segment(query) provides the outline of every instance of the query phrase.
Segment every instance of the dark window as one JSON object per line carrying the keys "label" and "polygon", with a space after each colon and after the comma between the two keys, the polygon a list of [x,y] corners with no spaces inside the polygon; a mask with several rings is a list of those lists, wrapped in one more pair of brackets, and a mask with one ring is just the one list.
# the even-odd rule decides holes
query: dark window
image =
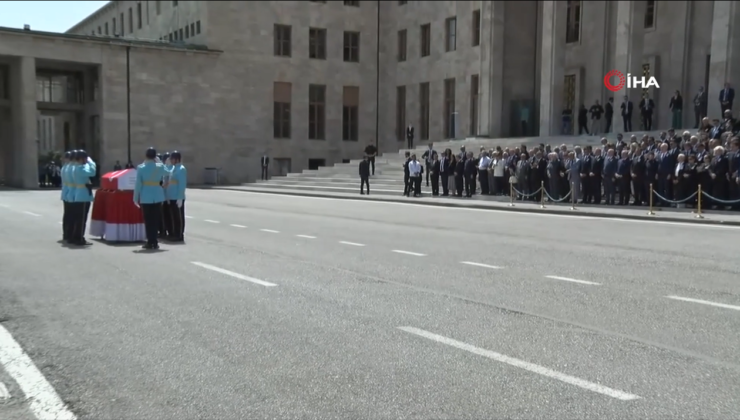
{"label": "dark window", "polygon": [[406,107],[406,90],[405,86],[398,86],[397,89],[396,114],[396,133],[398,141],[402,141],[405,139]]}
{"label": "dark window", "polygon": [[426,24],[421,26],[420,36],[421,36],[420,42],[421,46],[421,57],[425,57],[430,55],[431,30],[431,24]]}
{"label": "dark window", "polygon": [[325,140],[325,95],[326,87],[323,85],[309,85],[309,130],[308,137],[312,140]]}
{"label": "dark window", "polygon": [[173,34],[171,33],[166,37],[168,37],[168,41],[171,42],[175,39],[173,39]]}
{"label": "dark window", "polygon": [[445,40],[446,38],[445,47],[447,52],[454,51],[456,50],[456,19],[457,18],[454,17],[446,19],[445,24]]}
{"label": "dark window", "polygon": [[184,33],[183,29],[179,29],[178,34],[178,40],[184,40]]}
{"label": "dark window", "polygon": [[201,25],[200,21],[197,21],[196,24],[196,34],[200,34],[201,32]]}
{"label": "dark window", "polygon": [[344,32],[344,62],[360,62],[359,48],[360,49],[360,32]]}
{"label": "dark window", "polygon": [[156,14],[159,15],[160,15],[161,11],[161,1],[155,1],[155,6]]}
{"label": "dark window", "polygon": [[420,109],[420,128],[419,132],[420,140],[429,140],[429,129],[430,107],[430,85],[428,82],[420,83],[419,91]]}
{"label": "dark window", "polygon": [[143,23],[142,16],[142,5],[141,3],[137,3],[137,28],[140,29],[142,28],[142,21]]}
{"label": "dark window", "polygon": [[576,43],[580,41],[581,17],[581,1],[575,1],[569,0],[567,6],[566,33],[566,43]]}
{"label": "dark window", "polygon": [[359,87],[349,86],[345,86],[343,89],[343,108],[342,139],[345,141],[358,141],[359,135]]}
{"label": "dark window", "polygon": [[120,22],[121,30],[120,35],[123,36],[125,35],[125,28],[124,13],[121,13],[120,16]]}
{"label": "dark window", "polygon": [[480,10],[474,10],[472,17],[472,46],[479,46],[480,44],[481,17],[481,13]]}
{"label": "dark window", "polygon": [[326,59],[326,29],[310,28],[309,31],[309,58],[320,59]]}
{"label": "dark window", "polygon": [[133,18],[133,10],[134,9],[130,8],[128,10],[128,17],[129,25],[128,23],[129,29],[129,33],[133,33],[134,29]]}
{"label": "dark window", "polygon": [[113,18],[112,23],[112,33],[113,35],[117,35],[117,23],[116,18]]}
{"label": "dark window", "polygon": [[345,0],[344,3],[345,6],[348,6],[359,7],[360,3],[359,1],[347,1]]}
{"label": "dark window", "polygon": [[101,26],[98,26],[97,30],[97,34],[99,35],[102,34]]}
{"label": "dark window", "polygon": [[190,32],[189,27],[187,24],[185,27],[185,39],[191,38],[190,37]]}
{"label": "dark window", "polygon": [[195,23],[191,23],[190,26],[190,30],[191,36],[195,36],[196,33],[195,28]]}
{"label": "dark window", "polygon": [[398,31],[397,55],[399,63],[406,61],[407,55],[407,31],[406,29]]}
{"label": "dark window", "polygon": [[283,139],[289,139],[291,136],[291,93],[292,87],[290,83],[282,82],[274,82],[274,116],[273,120],[274,126],[274,138]]}
{"label": "dark window", "polygon": [[407,1],[403,0],[399,0],[398,2],[399,6],[406,5],[407,3]]}
{"label": "dark window", "polygon": [[178,5],[178,1],[172,1],[173,7],[179,6]]}
{"label": "dark window", "polygon": [[651,29],[655,27],[656,7],[656,1],[647,1],[645,17],[644,28],[647,29]]}
{"label": "dark window", "polygon": [[274,56],[291,57],[291,26],[285,25],[280,25],[276,24],[274,27]]}
{"label": "dark window", "polygon": [[444,84],[444,138],[449,139],[455,137],[455,129],[453,120],[455,111],[455,78],[451,79],[445,79]]}
{"label": "dark window", "polygon": [[472,137],[478,134],[478,111],[479,89],[479,75],[471,75],[470,94],[470,133]]}
{"label": "dark window", "polygon": [[316,3],[321,3],[325,4],[326,2],[327,1],[311,0],[311,2]]}
{"label": "dark window", "polygon": [[106,22],[104,26],[104,33],[105,35],[109,35],[109,24]]}
{"label": "dark window", "polygon": [[9,82],[8,68],[0,65],[0,99],[9,99],[9,85],[8,80]]}

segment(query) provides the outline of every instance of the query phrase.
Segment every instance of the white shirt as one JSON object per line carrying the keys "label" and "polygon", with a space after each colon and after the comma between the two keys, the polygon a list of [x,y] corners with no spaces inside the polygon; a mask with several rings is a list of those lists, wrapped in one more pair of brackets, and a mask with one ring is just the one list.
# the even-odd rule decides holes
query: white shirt
{"label": "white shirt", "polygon": [[502,177],[504,176],[505,162],[503,159],[498,159],[493,161],[493,173],[494,177]]}
{"label": "white shirt", "polygon": [[482,156],[479,161],[479,165],[478,169],[480,170],[484,170],[489,168],[492,162],[491,158],[487,156]]}
{"label": "white shirt", "polygon": [[679,162],[676,167],[675,172],[675,176],[677,177],[679,176],[680,172],[683,168],[685,163]]}
{"label": "white shirt", "polygon": [[417,161],[412,161],[408,164],[410,176],[419,176],[421,173],[422,168],[421,164]]}

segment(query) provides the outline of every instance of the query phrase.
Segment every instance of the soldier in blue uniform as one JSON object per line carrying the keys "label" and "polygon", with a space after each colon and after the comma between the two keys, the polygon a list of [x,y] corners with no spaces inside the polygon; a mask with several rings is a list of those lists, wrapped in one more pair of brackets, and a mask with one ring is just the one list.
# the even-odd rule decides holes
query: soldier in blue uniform
{"label": "soldier in blue uniform", "polygon": [[162,182],[169,173],[164,164],[157,161],[157,154],[155,148],[150,148],[146,151],[145,158],[145,162],[139,165],[136,170],[136,182],[134,192],[134,203],[142,208],[147,239],[147,243],[141,248],[150,250],[159,249],[158,238],[158,231],[162,215],[162,204],[165,200],[164,190],[168,185]]}
{"label": "soldier in blue uniform", "polygon": [[[162,209],[160,218],[161,222],[159,226],[158,233],[159,238],[167,238],[173,234],[170,231],[172,226],[171,211],[169,207],[169,202],[166,198],[161,207]],[[172,170],[172,166],[170,162],[170,154],[166,152],[160,156],[161,161],[165,166],[168,171],[168,175],[165,175],[161,184],[166,189],[164,186],[169,180],[169,174]]]}
{"label": "soldier in blue uniform", "polygon": [[171,172],[172,170],[168,186],[165,192],[170,212],[171,227],[168,229],[170,234],[170,240],[174,242],[180,242],[184,241],[185,214],[185,192],[187,185],[187,172],[185,167],[182,163],[182,157],[180,152],[175,151],[170,154]]}
{"label": "soldier in blue uniform", "polygon": [[95,176],[96,172],[96,164],[87,154],[84,150],[78,150],[75,154],[75,161],[70,172],[68,174],[69,185],[70,209],[70,221],[72,225],[69,243],[74,245],[83,246],[92,245],[84,237],[89,210],[93,199],[91,178]]}
{"label": "soldier in blue uniform", "polygon": [[63,230],[63,241],[66,242],[69,240],[69,217],[70,213],[68,207],[68,193],[69,189],[68,174],[68,169],[71,168],[72,151],[68,151],[64,153],[63,161],[63,165],[61,169],[61,199],[63,203],[63,218],[62,222]]}

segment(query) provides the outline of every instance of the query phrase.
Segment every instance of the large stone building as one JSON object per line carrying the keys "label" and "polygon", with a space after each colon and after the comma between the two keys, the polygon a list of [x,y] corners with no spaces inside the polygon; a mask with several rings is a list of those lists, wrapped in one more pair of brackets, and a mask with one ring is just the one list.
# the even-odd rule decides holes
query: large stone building
{"label": "large stone building", "polygon": [[[273,174],[337,163],[360,155],[366,145],[377,141],[382,152],[404,148],[403,127],[415,125],[417,142],[471,136],[506,137],[558,134],[562,110],[628,93],[636,103],[642,93],[650,93],[657,104],[656,126],[670,125],[668,102],[676,89],[685,97],[684,126],[694,125],[691,99],[701,85],[708,86],[710,115],[719,115],[718,92],[740,69],[740,32],[731,25],[740,21],[740,6],[730,1],[524,1],[490,1],[112,1],[62,35],[12,30],[0,30],[0,76],[11,89],[0,87],[0,145],[6,157],[3,171],[9,183],[31,186],[30,169],[23,175],[19,164],[50,148],[82,144],[91,149],[105,168],[126,160],[129,141],[136,162],[147,145],[184,151],[196,183],[201,180],[200,168],[219,167],[229,182],[249,181],[258,176],[258,157],[266,152],[273,158]],[[655,77],[661,87],[612,92],[604,88],[604,75],[610,70]],[[54,104],[55,74],[68,75],[66,92],[78,85],[74,103]],[[61,126],[45,117],[63,112],[74,112]],[[65,144],[56,139],[63,132]]]}

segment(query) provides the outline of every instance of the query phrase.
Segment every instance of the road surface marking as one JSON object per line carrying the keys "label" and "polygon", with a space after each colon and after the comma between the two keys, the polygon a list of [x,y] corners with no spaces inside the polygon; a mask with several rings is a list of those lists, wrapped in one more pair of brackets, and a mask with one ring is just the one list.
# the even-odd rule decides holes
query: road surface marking
{"label": "road surface marking", "polygon": [[10,206],[5,204],[0,204],[0,207],[7,208],[11,207]]}
{"label": "road surface marking", "polygon": [[12,336],[4,327],[0,325],[0,363],[8,374],[14,379],[23,392],[33,414],[40,419],[76,420],[76,416],[68,409],[55,390]]}
{"label": "road surface marking", "polygon": [[297,237],[309,239],[316,239],[316,237],[315,236],[303,235],[298,234],[300,235],[296,235]]}
{"label": "road surface marking", "polygon": [[403,331],[412,334],[456,348],[528,371],[579,387],[583,389],[608,396],[617,399],[625,401],[640,399],[641,397],[621,391],[610,388],[559,372],[531,363],[478,347],[413,327],[397,327]]}
{"label": "road surface marking", "polygon": [[602,285],[599,283],[593,282],[575,279],[564,277],[557,276],[553,276],[547,275],[549,276],[545,276],[545,277],[550,279],[563,281],[582,284],[589,285]]}
{"label": "road surface marking", "polygon": [[271,233],[280,233],[279,231],[267,229],[260,229],[261,231]]}
{"label": "road surface marking", "polygon": [[10,394],[6,386],[3,382],[0,382],[0,401],[9,399],[10,398]]}
{"label": "road surface marking", "polygon": [[740,306],[719,303],[703,300],[689,298],[676,296],[666,296],[666,298],[682,301],[696,303],[701,304],[718,307],[720,308],[736,310],[740,311]]}
{"label": "road surface marking", "polygon": [[502,267],[485,264],[467,261],[462,261],[461,264],[463,264],[480,267],[494,269],[502,269]]}
{"label": "road surface marking", "polygon": [[60,222],[57,223],[61,225],[64,223],[60,221]]}
{"label": "road surface marking", "polygon": [[192,219],[195,217],[191,216],[187,216],[186,214],[185,218],[188,219]]}
{"label": "road surface marking", "polygon": [[365,245],[363,244],[351,242],[343,241],[339,241],[340,244],[348,245],[353,246],[364,247]]}
{"label": "road surface marking", "polygon": [[194,265],[213,271],[229,276],[242,280],[267,287],[273,287],[278,285],[271,283],[250,277],[234,272],[211,265],[199,262],[192,262]]}
{"label": "road surface marking", "polygon": [[417,253],[408,251],[400,250],[392,250],[392,252],[406,255],[417,256],[425,256],[425,254]]}
{"label": "road surface marking", "polygon": [[205,221],[205,222],[217,224],[221,222],[213,220],[207,219],[203,221]]}
{"label": "road surface marking", "polygon": [[231,224],[230,226],[238,228],[246,228],[247,226],[236,224]]}
{"label": "road surface marking", "polygon": [[23,213],[24,213],[31,216],[38,217],[42,217],[40,216],[42,215],[38,214],[28,211],[23,211]]}

